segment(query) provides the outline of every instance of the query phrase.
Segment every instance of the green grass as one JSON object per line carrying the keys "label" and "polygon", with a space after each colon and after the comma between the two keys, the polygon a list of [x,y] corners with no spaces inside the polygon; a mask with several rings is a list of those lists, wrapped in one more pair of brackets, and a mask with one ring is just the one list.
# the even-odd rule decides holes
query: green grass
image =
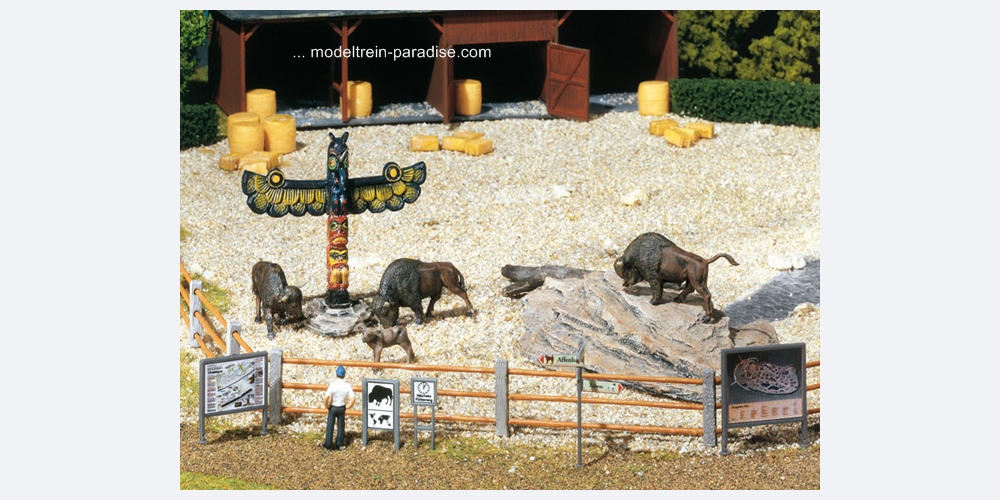
{"label": "green grass", "polygon": [[273,486],[265,484],[254,483],[236,479],[205,474],[201,474],[181,471],[180,476],[180,489],[185,490],[273,490],[278,489]]}
{"label": "green grass", "polygon": [[185,226],[180,226],[180,241],[183,242],[191,235],[190,231],[185,228],[183,227]]}
{"label": "green grass", "polygon": [[182,350],[180,353],[180,408],[190,410],[197,411],[199,404],[199,383],[197,369],[192,364],[198,358],[189,350]]}

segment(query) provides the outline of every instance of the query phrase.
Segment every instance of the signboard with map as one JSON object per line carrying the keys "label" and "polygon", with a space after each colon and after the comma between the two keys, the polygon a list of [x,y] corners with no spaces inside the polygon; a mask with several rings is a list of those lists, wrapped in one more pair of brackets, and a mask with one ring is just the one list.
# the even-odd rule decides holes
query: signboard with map
{"label": "signboard with map", "polygon": [[204,419],[209,417],[248,411],[262,411],[262,434],[266,434],[267,384],[267,352],[245,354],[202,359],[199,363],[199,411],[200,442],[205,444]]}
{"label": "signboard with map", "polygon": [[722,454],[727,454],[728,429],[735,427],[785,423],[802,423],[803,447],[806,440],[806,422],[805,343],[795,343],[725,349],[721,352],[722,426]]}

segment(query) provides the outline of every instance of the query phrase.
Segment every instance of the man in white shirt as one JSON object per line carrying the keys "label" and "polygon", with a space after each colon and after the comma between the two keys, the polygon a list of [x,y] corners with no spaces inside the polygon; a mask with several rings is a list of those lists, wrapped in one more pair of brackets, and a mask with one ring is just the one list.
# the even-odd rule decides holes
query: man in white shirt
{"label": "man in white shirt", "polygon": [[[337,378],[329,385],[324,397],[324,405],[328,410],[327,427],[323,447],[329,450],[338,450],[344,447],[344,427],[346,410],[352,407],[355,401],[353,388],[344,379],[347,370],[342,366],[337,366],[336,371]],[[336,422],[337,429],[336,444],[333,443],[333,427]]]}

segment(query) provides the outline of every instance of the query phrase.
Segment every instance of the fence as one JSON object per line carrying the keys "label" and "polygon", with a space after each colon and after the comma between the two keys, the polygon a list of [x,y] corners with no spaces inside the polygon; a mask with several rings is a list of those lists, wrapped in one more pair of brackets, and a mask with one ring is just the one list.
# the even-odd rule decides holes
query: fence
{"label": "fence", "polygon": [[[225,349],[221,354],[226,355],[239,354],[241,348],[248,352],[254,352],[244,340],[240,334],[241,324],[237,322],[227,322],[220,312],[212,305],[203,293],[201,280],[193,280],[181,261],[180,266],[181,279],[180,292],[185,304],[180,305],[180,315],[188,326],[190,347],[200,347],[203,353],[210,358],[215,357],[217,353],[206,344],[204,333],[214,341],[219,350]],[[226,342],[221,338],[203,312],[207,309],[226,331]],[[184,312],[186,304],[188,311]]]}
{"label": "fence", "polygon": [[[716,446],[716,436],[722,432],[716,423],[716,412],[722,407],[716,400],[716,386],[722,383],[713,370],[704,370],[702,379],[686,378],[584,373],[581,378],[590,380],[646,382],[703,386],[703,402],[649,401],[586,397],[580,399],[580,403],[594,405],[616,405],[702,412],[702,428],[689,428],[599,423],[583,423],[549,420],[510,418],[510,401],[538,401],[577,404],[577,398],[572,396],[523,394],[510,394],[508,389],[511,376],[562,378],[576,379],[575,373],[541,370],[509,369],[507,360],[498,360],[494,368],[331,360],[296,358],[284,358],[281,350],[271,350],[269,354],[268,400],[279,403],[269,405],[267,417],[271,422],[281,422],[281,413],[327,415],[327,410],[320,407],[282,406],[282,390],[326,391],[326,383],[282,382],[283,365],[337,366],[403,370],[426,373],[459,373],[495,376],[495,392],[447,390],[438,389],[438,396],[495,399],[494,416],[476,416],[435,414],[434,421],[495,425],[497,436],[509,436],[510,427],[575,428],[579,425],[584,429],[672,435],[701,436],[707,446]],[[239,354],[241,348],[248,352],[254,352],[239,334],[239,322],[227,322],[205,296],[199,280],[193,280],[181,262],[181,294],[188,308],[188,312],[181,306],[181,316],[188,325],[191,347],[200,347],[207,357],[216,357],[215,353],[206,343],[202,334],[206,333],[219,347],[226,347],[225,355]],[[227,341],[223,342],[202,310],[206,308],[227,331]],[[399,419],[414,419],[413,412],[399,412]],[[820,360],[806,362],[806,369],[820,367]],[[806,392],[820,390],[818,382],[806,386]],[[362,417],[360,410],[347,410],[347,416]],[[430,420],[430,414],[417,414],[417,420]],[[807,414],[820,413],[820,407],[807,409]],[[400,393],[410,394],[410,388],[400,387]],[[363,388],[354,385],[354,392],[360,393]]]}

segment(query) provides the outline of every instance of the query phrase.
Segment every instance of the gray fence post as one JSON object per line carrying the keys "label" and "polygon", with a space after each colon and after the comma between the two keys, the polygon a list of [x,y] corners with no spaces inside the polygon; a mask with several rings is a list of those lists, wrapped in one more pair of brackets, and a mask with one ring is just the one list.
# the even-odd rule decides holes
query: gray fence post
{"label": "gray fence post", "polygon": [[508,421],[509,417],[508,386],[509,382],[508,377],[508,360],[497,360],[496,365],[495,377],[496,409],[495,413],[496,421],[496,432],[498,436],[509,437]]}
{"label": "gray fence post", "polygon": [[202,290],[202,282],[199,280],[192,280],[189,284],[189,297],[190,301],[189,314],[189,322],[190,326],[189,335],[189,346],[195,348],[200,346],[195,338],[195,334],[203,334],[201,325],[195,316],[196,312],[202,313],[202,306],[200,298],[195,295],[195,290]]}
{"label": "gray fence post", "polygon": [[282,422],[281,415],[282,411],[282,349],[268,351],[269,356],[268,373],[268,400],[269,406],[267,412],[268,421],[279,424]]}
{"label": "gray fence post", "polygon": [[231,321],[228,324],[226,341],[227,345],[227,349],[226,351],[227,355],[235,355],[240,354],[241,347],[234,337],[233,333],[240,333],[241,329],[241,325],[239,322]]}
{"label": "gray fence post", "polygon": [[716,405],[715,374],[714,370],[706,369],[703,372],[703,444],[708,447],[716,447],[717,443],[716,436]]}

